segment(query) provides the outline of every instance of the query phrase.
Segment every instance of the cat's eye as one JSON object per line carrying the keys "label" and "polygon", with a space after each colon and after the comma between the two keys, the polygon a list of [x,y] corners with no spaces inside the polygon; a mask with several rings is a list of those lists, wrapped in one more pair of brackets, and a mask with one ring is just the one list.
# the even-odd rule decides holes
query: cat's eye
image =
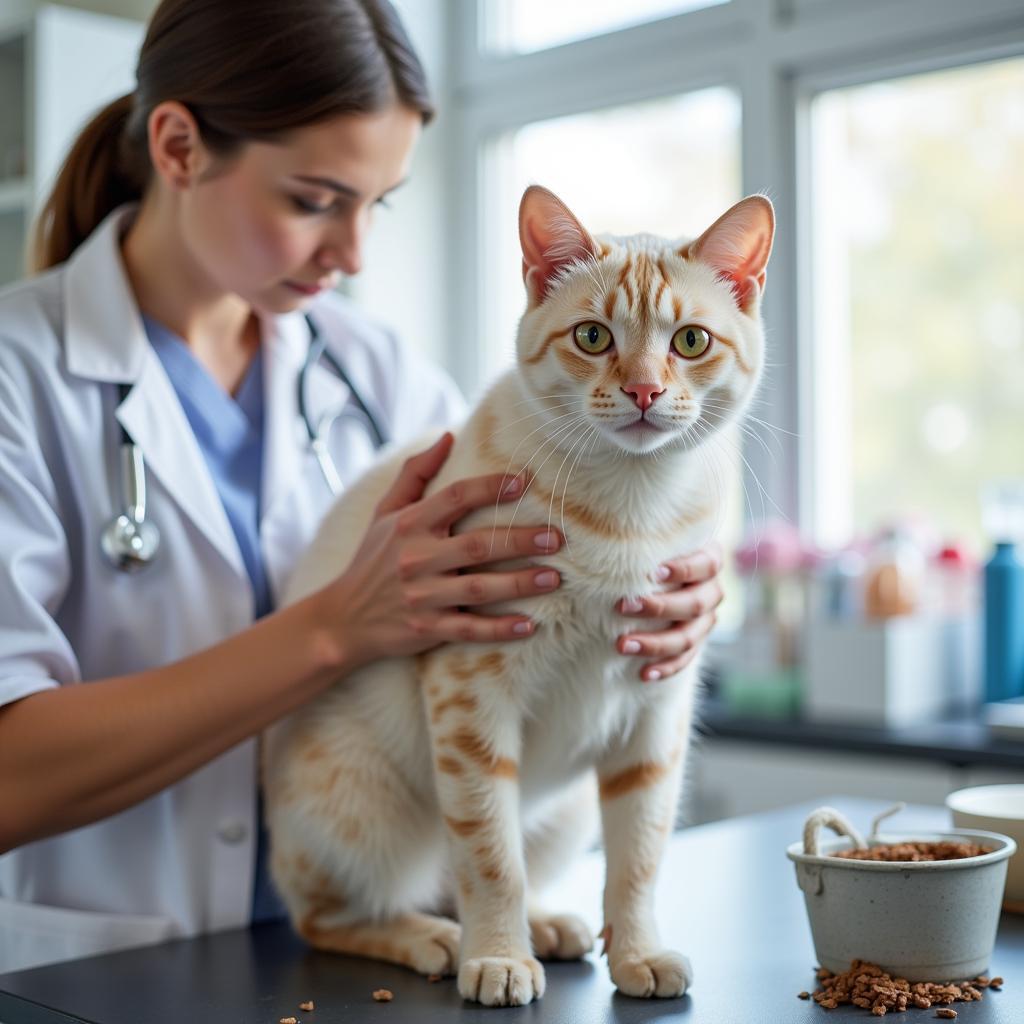
{"label": "cat's eye", "polygon": [[574,331],[574,338],[576,343],[581,349],[589,354],[599,354],[607,349],[612,343],[613,339],[610,331],[604,326],[595,322],[586,322],[577,326]]}
{"label": "cat's eye", "polygon": [[676,352],[685,358],[695,358],[703,354],[711,344],[711,334],[701,327],[690,325],[679,329],[673,336],[672,345]]}

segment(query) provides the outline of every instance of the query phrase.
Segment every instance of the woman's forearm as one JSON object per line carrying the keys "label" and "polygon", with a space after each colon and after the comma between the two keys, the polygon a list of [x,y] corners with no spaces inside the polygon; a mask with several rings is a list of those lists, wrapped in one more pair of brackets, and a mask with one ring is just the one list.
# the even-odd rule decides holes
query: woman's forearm
{"label": "woman's forearm", "polygon": [[351,669],[336,623],[329,631],[322,626],[319,595],[312,595],[223,642],[180,661],[158,669],[38,692],[0,709],[0,851],[96,821],[123,810],[169,786],[305,702]]}

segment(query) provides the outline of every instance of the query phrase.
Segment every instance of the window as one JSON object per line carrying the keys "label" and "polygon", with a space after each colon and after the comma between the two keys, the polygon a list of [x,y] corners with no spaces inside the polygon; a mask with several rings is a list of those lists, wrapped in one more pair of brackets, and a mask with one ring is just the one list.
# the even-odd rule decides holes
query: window
{"label": "window", "polygon": [[487,16],[482,25],[490,49],[527,52],[543,49],[663,17],[721,4],[728,0],[632,0],[628,3],[617,0],[482,0],[480,11]]}
{"label": "window", "polygon": [[1024,204],[1021,200],[1024,135],[1024,59],[1019,58],[827,91],[812,106],[814,284],[813,387],[817,534],[822,542],[838,544],[875,529],[894,516],[922,519],[941,534],[965,538],[980,550],[987,542],[982,533],[979,497],[982,486],[993,478],[1024,475]]}

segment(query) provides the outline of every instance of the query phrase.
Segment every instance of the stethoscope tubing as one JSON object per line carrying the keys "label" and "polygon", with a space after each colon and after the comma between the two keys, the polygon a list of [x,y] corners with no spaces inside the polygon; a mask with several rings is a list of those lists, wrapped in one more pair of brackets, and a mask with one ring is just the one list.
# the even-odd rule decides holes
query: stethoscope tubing
{"label": "stethoscope tubing", "polygon": [[[135,572],[152,563],[161,545],[158,528],[147,517],[146,480],[145,464],[141,448],[135,444],[124,426],[120,423],[120,477],[124,510],[113,517],[105,526],[101,536],[101,548],[109,563],[120,572]],[[376,450],[387,444],[387,434],[337,359],[327,350],[325,341],[311,316],[304,314],[310,334],[310,344],[297,380],[298,411],[306,429],[310,446],[332,496],[340,495],[343,484],[327,443],[327,436],[333,423],[344,414],[344,410],[323,415],[315,425],[306,402],[306,380],[309,369],[322,358],[349,389],[350,395],[365,419]],[[119,404],[125,401],[133,385],[129,383],[118,383]]]}

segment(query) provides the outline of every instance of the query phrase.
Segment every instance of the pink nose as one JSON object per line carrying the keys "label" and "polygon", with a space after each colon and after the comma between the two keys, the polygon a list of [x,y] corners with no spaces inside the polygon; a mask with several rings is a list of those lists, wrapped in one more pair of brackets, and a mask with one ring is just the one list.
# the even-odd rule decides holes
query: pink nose
{"label": "pink nose", "polygon": [[654,398],[663,393],[664,389],[655,384],[630,384],[622,387],[623,391],[633,396],[634,401],[641,411],[645,411],[653,404]]}

